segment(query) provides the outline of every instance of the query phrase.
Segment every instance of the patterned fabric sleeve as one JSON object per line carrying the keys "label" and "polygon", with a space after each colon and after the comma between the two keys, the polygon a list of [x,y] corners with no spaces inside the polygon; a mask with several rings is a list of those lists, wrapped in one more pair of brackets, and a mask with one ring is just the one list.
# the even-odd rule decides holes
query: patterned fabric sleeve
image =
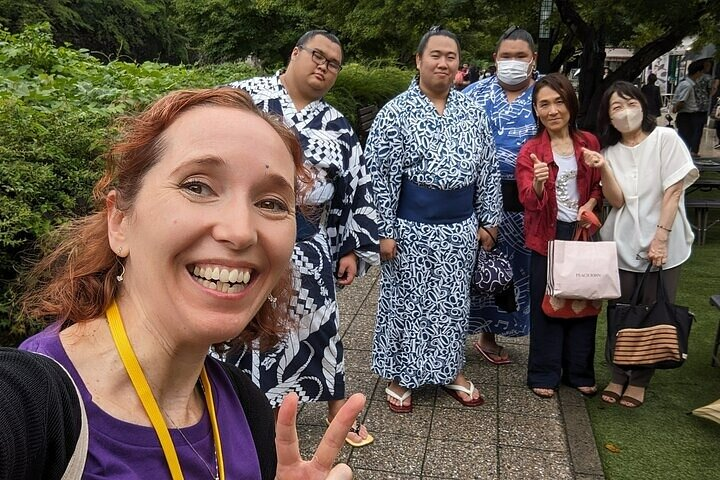
{"label": "patterned fabric sleeve", "polygon": [[347,128],[346,142],[341,142],[343,149],[348,148],[344,153],[344,169],[335,180],[335,189],[327,219],[327,228],[334,265],[336,270],[340,258],[354,251],[358,258],[358,276],[362,276],[370,266],[379,264],[379,246],[377,224],[377,215],[374,204],[372,183],[359,142],[348,123]]}
{"label": "patterned fabric sleeve", "polygon": [[479,133],[482,144],[482,159],[480,157],[478,181],[475,193],[475,206],[480,225],[499,225],[501,217],[502,205],[502,198],[500,186],[500,174],[494,139],[488,121],[487,115],[481,114],[479,124]]}
{"label": "patterned fabric sleeve", "polygon": [[378,229],[380,238],[397,239],[396,216],[402,179],[402,171],[403,142],[400,130],[398,113],[394,102],[391,102],[380,110],[374,121],[368,137],[366,148],[366,155],[373,181],[378,212]]}

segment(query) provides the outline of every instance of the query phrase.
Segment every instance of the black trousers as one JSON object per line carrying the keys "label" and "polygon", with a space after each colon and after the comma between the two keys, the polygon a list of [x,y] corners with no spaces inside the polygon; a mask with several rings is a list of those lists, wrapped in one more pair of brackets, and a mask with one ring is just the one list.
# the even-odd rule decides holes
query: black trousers
{"label": "black trousers", "polygon": [[703,134],[705,122],[707,117],[705,112],[682,112],[677,114],[676,121],[679,136],[681,137],[688,148],[693,153],[698,153]]}
{"label": "black trousers", "polygon": [[[546,316],[541,308],[546,286],[547,257],[532,251],[530,277],[530,315],[531,321],[527,384],[531,388],[557,388],[561,382],[573,387],[595,386],[594,356],[595,352],[595,336],[597,316],[569,319],[557,319]],[[556,239],[565,240],[571,239],[574,232],[576,223],[558,222]]]}

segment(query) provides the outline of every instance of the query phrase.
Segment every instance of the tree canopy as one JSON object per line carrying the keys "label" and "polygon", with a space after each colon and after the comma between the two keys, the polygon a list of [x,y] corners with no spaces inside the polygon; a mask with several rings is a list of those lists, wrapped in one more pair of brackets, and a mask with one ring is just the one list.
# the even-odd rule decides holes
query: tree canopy
{"label": "tree canopy", "polygon": [[[15,32],[25,24],[44,20],[51,22],[56,41],[68,42],[109,58],[126,55],[137,60],[152,60],[215,63],[252,57],[268,68],[284,63],[296,39],[308,29],[324,28],[337,34],[344,43],[346,58],[368,64],[380,62],[412,68],[416,45],[423,33],[432,26],[440,24],[456,33],[461,41],[463,61],[485,65],[491,61],[496,39],[510,25],[521,25],[538,38],[541,0],[327,0],[320,2],[312,0],[125,0],[0,0],[0,23]],[[720,2],[712,0],[552,0],[554,10],[549,20],[551,49],[554,53],[549,70],[555,71],[575,57],[581,67],[579,90],[582,126],[592,128],[599,95],[613,81],[620,79],[633,80],[656,58],[675,47],[684,37],[698,35],[698,43],[720,43]],[[606,45],[634,48],[635,55],[607,78],[602,78]]]}

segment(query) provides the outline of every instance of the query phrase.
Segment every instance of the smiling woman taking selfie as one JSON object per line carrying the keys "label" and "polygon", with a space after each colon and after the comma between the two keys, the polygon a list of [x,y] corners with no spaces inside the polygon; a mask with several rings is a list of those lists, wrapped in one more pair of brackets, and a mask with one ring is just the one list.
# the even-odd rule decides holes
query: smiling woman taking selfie
{"label": "smiling woman taking selfie", "polygon": [[158,479],[201,478],[325,478],[348,429],[364,401],[354,396],[337,417],[311,462],[300,461],[294,424],[297,397],[291,397],[279,414],[276,439],[272,412],[263,394],[240,371],[207,356],[209,347],[229,340],[273,345],[286,327],[290,261],[295,233],[295,202],[307,179],[299,144],[290,130],[257,110],[246,93],[231,89],[172,92],[123,125],[121,138],[109,150],[105,174],[95,187],[98,211],[64,227],[53,236],[58,245],[32,270],[24,303],[25,315],[52,323],[45,331],[25,341],[21,347],[48,357],[6,349],[1,352],[0,383],[4,404],[0,424],[9,425],[14,463],[1,462],[0,478],[60,478],[67,468],[70,478]]}

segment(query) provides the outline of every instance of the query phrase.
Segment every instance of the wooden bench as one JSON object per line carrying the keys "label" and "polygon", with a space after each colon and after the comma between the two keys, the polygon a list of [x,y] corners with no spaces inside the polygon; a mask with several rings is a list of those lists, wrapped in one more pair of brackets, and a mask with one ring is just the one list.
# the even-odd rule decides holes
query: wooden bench
{"label": "wooden bench", "polygon": [[[720,348],[720,321],[718,327],[716,333],[715,341],[712,354],[712,359],[711,366],[715,367],[720,364],[720,358],[718,358],[718,352]],[[717,294],[710,297],[710,304],[720,310],[720,294]]]}
{"label": "wooden bench", "polygon": [[369,105],[358,108],[357,115],[358,113],[358,130],[357,134],[362,146],[364,147],[372,124],[378,112],[378,106],[373,104],[374,105]]}
{"label": "wooden bench", "polygon": [[693,226],[697,233],[697,239],[698,245],[705,245],[706,235],[709,228],[720,222],[720,219],[716,219],[712,223],[708,224],[709,218],[709,211],[712,209],[720,209],[720,199],[701,199],[689,198],[685,197],[685,205],[686,209],[694,209],[695,224]]}

